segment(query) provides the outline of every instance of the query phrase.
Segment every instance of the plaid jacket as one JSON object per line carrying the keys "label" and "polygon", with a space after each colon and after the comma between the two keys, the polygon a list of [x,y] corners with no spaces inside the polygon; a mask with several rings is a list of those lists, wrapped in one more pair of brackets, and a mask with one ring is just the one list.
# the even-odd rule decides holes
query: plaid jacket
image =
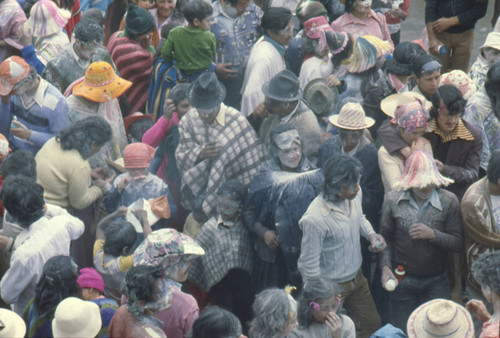
{"label": "plaid jacket", "polygon": [[223,225],[221,218],[215,217],[206,222],[197,234],[196,241],[205,251],[205,255],[199,257],[193,260],[189,272],[189,280],[193,282],[206,291],[209,292],[211,288],[223,279],[231,269],[240,269],[249,273],[251,272],[252,256],[252,251],[249,232],[243,224],[243,217],[239,217],[235,224],[230,227]]}
{"label": "plaid jacket", "polygon": [[[182,176],[182,204],[190,210],[194,198],[204,194],[202,209],[207,217],[214,216],[216,207],[216,193],[221,184],[226,180],[235,179],[248,186],[261,164],[267,157],[267,152],[259,140],[254,130],[243,115],[235,109],[222,104],[216,120],[210,125],[200,118],[196,109],[192,109],[181,119],[179,126],[180,140],[175,154],[179,170]],[[222,148],[218,157],[210,159],[199,160],[199,155],[204,145],[210,142],[215,142]]]}

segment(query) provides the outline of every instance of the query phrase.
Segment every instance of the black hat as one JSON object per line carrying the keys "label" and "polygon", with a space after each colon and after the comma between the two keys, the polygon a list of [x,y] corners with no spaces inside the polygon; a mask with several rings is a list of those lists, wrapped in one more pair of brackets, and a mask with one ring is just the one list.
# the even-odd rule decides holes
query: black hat
{"label": "black hat", "polygon": [[222,83],[218,79],[214,72],[204,72],[190,85],[187,91],[187,98],[189,102],[194,108],[207,109],[211,109],[216,107],[222,103],[226,95],[226,90]]}
{"label": "black hat", "polygon": [[140,35],[148,33],[154,30],[155,26],[155,22],[154,18],[151,13],[147,10],[143,8],[138,7],[133,4],[130,4],[127,13],[125,21],[125,30],[127,34],[132,35]]}
{"label": "black hat", "polygon": [[299,80],[295,74],[289,70],[283,70],[262,86],[262,90],[266,97],[279,101],[286,102],[290,102],[295,101],[300,99],[302,95],[302,92],[300,88]]}

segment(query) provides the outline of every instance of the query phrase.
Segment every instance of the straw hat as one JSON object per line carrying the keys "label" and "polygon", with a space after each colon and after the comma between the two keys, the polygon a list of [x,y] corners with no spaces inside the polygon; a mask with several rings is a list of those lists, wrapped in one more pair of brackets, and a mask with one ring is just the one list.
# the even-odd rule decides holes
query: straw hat
{"label": "straw hat", "polygon": [[382,100],[380,106],[383,112],[390,117],[394,117],[395,111],[398,106],[404,104],[410,103],[416,100],[419,100],[423,107],[426,112],[431,108],[424,96],[414,92],[406,92],[402,94],[393,94],[388,96]]}
{"label": "straw hat", "polygon": [[410,316],[407,323],[407,330],[409,338],[427,338],[436,337],[459,338],[470,338],[474,337],[474,326],[470,315],[465,308],[451,301],[443,299],[436,299],[425,303],[418,307]]}
{"label": "straw hat", "polygon": [[14,312],[10,310],[4,309],[0,309],[0,337],[11,338],[23,338],[26,332],[26,326],[23,320],[19,315]]}
{"label": "straw hat", "polygon": [[316,115],[321,116],[325,115],[330,114],[338,100],[338,91],[335,86],[331,87],[327,86],[325,78],[317,78],[309,82],[304,89],[303,99],[307,102],[309,107]]}
{"label": "straw hat", "polygon": [[23,80],[30,72],[30,66],[25,62],[23,58],[16,56],[12,56],[3,61],[0,65],[0,95],[4,96],[10,93],[15,84]]}
{"label": "straw hat", "polygon": [[455,70],[441,75],[440,85],[448,84],[453,86],[460,90],[462,94],[464,99],[467,100],[478,90],[474,82],[468,77],[466,73],[461,70]]}
{"label": "straw hat", "polygon": [[359,130],[368,128],[374,125],[375,123],[374,119],[365,116],[365,113],[362,107],[359,103],[353,103],[349,102],[344,105],[339,113],[339,114],[330,117],[329,120],[332,124],[340,128],[344,129],[355,130]]}
{"label": "straw hat", "polygon": [[109,63],[102,61],[91,63],[86,71],[83,81],[75,85],[72,92],[76,96],[80,96],[95,102],[102,103],[112,100],[122,95],[133,83],[117,76],[114,71],[113,67]]}
{"label": "straw hat", "polygon": [[30,10],[30,16],[25,25],[25,27],[31,29],[33,36],[40,37],[46,37],[61,31],[71,16],[71,12],[65,9],[59,8],[53,1],[47,0],[42,0],[35,3]]}
{"label": "straw hat", "polygon": [[430,154],[422,150],[418,150],[413,152],[407,160],[402,175],[397,178],[396,179],[393,186],[393,190],[397,191],[404,190],[408,190],[412,188],[424,188],[431,185],[438,187],[442,186],[446,186],[454,182],[453,180],[443,176],[440,174],[434,160]]}
{"label": "straw hat", "polygon": [[101,329],[102,324],[100,310],[98,305],[89,301],[84,301],[75,297],[69,297],[65,299],[57,306],[52,324],[53,337],[95,337]]}

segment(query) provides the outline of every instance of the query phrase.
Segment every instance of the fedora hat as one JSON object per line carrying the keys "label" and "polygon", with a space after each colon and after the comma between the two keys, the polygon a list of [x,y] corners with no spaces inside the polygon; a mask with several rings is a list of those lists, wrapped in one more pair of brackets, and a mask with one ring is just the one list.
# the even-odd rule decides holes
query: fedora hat
{"label": "fedora hat", "polygon": [[365,113],[362,107],[359,103],[352,103],[350,102],[345,104],[337,115],[334,115],[329,118],[330,123],[340,128],[344,129],[355,130],[359,130],[368,128],[374,125],[375,121],[371,118],[365,116]]}
{"label": "fedora hat", "polygon": [[285,102],[291,102],[299,100],[302,96],[302,92],[300,86],[299,80],[295,74],[289,70],[283,70],[273,77],[270,81],[266,83],[262,86],[262,90],[266,97],[268,97],[274,100]]}
{"label": "fedora hat", "polygon": [[26,332],[26,326],[23,320],[19,315],[14,312],[10,310],[4,309],[0,309],[0,337],[17,338],[23,338]]}
{"label": "fedora hat", "polygon": [[335,86],[331,87],[326,85],[326,80],[322,78],[318,78],[310,81],[306,86],[304,90],[303,98],[308,104],[310,108],[316,115],[321,116],[325,115],[330,114],[338,100],[338,91]]}
{"label": "fedora hat", "polygon": [[194,108],[205,109],[212,109],[220,105],[225,98],[226,94],[226,89],[222,83],[218,79],[214,72],[204,72],[191,84],[187,90],[187,98],[189,102]]}
{"label": "fedora hat", "polygon": [[451,301],[443,299],[436,299],[425,303],[418,307],[410,316],[407,323],[407,330],[409,338],[425,338],[436,337],[459,338],[470,338],[474,337],[474,326],[470,315],[465,308]]}
{"label": "fedora hat", "polygon": [[72,91],[73,95],[83,97],[94,102],[102,103],[110,101],[120,96],[131,87],[132,83],[116,75],[116,74],[112,66],[108,63],[104,61],[100,61],[90,64],[86,70],[83,80],[74,86]]}
{"label": "fedora hat", "polygon": [[382,100],[380,106],[383,112],[390,117],[394,117],[395,111],[398,106],[404,104],[410,103],[416,100],[420,101],[425,111],[427,111],[431,108],[424,96],[420,94],[413,92],[406,92],[402,94],[393,94],[388,96]]}
{"label": "fedora hat", "polygon": [[102,324],[100,309],[98,305],[89,301],[84,301],[75,297],[68,297],[61,302],[57,307],[52,322],[53,337],[95,337],[100,331]]}

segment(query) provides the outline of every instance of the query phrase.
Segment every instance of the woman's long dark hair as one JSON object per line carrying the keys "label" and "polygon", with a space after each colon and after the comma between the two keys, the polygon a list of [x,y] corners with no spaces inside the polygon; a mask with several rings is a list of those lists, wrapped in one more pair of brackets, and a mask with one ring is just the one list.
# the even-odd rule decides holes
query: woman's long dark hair
{"label": "woman's long dark hair", "polygon": [[39,318],[43,317],[50,318],[54,313],[59,303],[64,299],[68,297],[79,297],[79,286],[77,283],[78,274],[77,267],[70,257],[60,255],[51,258],[45,263],[42,276],[36,287],[34,302],[33,304],[37,312]]}

